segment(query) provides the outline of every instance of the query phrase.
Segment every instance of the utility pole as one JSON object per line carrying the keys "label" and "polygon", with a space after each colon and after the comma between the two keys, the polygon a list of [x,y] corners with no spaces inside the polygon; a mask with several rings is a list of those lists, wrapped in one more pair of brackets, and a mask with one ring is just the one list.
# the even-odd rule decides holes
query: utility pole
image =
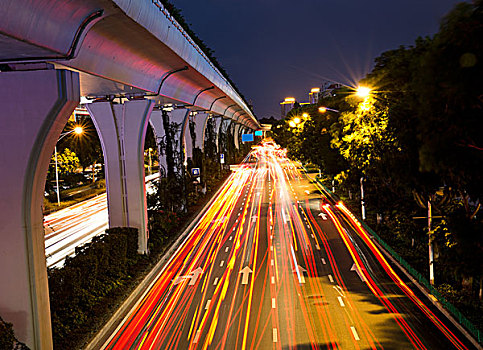
{"label": "utility pole", "polygon": [[433,243],[432,224],[432,215],[431,198],[429,198],[427,207],[428,211],[427,213],[428,219],[428,226],[429,248],[429,263],[430,283],[432,285],[434,285],[434,254]]}
{"label": "utility pole", "polygon": [[363,175],[360,179],[360,183],[361,187],[360,189],[361,193],[361,208],[362,220],[365,220],[366,218],[365,206],[364,199],[364,191],[363,184],[364,178]]}

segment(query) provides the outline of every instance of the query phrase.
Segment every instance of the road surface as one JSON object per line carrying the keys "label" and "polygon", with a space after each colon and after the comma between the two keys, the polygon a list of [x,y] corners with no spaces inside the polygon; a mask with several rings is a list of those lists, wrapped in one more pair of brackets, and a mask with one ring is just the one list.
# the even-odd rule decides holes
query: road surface
{"label": "road surface", "polygon": [[140,298],[136,305],[104,345],[105,349],[417,349],[466,349],[472,346],[434,308],[426,306],[425,301],[406,280],[402,279],[374,245],[371,239],[343,204],[329,204],[317,189],[279,149],[268,143],[255,149],[232,175],[186,239],[156,279]]}
{"label": "road surface", "polygon": [[[44,217],[45,245],[45,251],[48,267],[62,267],[67,256],[75,255],[75,248],[92,240],[92,238],[98,235],[103,234],[108,227],[108,215],[106,193],[58,211]],[[146,190],[149,192],[151,188],[151,182],[160,177],[158,173],[146,176]]]}

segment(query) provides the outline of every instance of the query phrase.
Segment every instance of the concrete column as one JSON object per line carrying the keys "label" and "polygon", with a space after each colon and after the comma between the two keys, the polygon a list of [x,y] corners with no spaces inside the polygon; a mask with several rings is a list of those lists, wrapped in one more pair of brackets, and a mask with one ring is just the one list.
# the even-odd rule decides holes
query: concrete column
{"label": "concrete column", "polygon": [[234,143],[237,150],[240,148],[239,142],[240,136],[240,129],[241,125],[239,124],[235,124],[233,131],[234,139]]}
{"label": "concrete column", "polygon": [[147,211],[144,170],[144,141],[149,118],[155,102],[151,100],[136,100],[118,104],[111,102],[97,102],[86,105],[96,127],[100,138],[104,156],[109,219],[109,227],[133,227],[139,229],[138,244],[138,252],[142,254],[147,253],[148,230],[147,225]]}
{"label": "concrete column", "polygon": [[188,114],[182,129],[185,159],[184,159],[186,164],[188,158],[192,159],[193,153],[193,148],[194,146],[192,140],[192,136],[190,127],[190,123],[194,123],[195,121],[194,117],[195,116],[190,113],[188,113]]}
{"label": "concrete column", "polygon": [[162,142],[165,137],[165,131],[163,126],[162,111],[159,109],[153,109],[149,121],[154,131],[158,152],[159,172],[161,177],[167,177],[167,168],[166,155],[164,151],[160,147]]}
{"label": "concrete column", "polygon": [[187,148],[186,139],[188,120],[190,111],[187,109],[176,109],[170,112],[169,111],[169,116],[170,122],[173,122],[179,125],[178,133],[177,131],[176,136],[176,140],[175,141],[179,142],[178,147],[178,151],[180,151],[183,156],[183,164],[185,164],[187,160],[186,150]]}
{"label": "concrete column", "polygon": [[215,119],[215,125],[216,141],[215,139],[217,149],[217,153],[219,153],[221,152],[220,147],[219,136],[221,131],[221,127],[223,119],[222,117],[219,117]]}
{"label": "concrete column", "polygon": [[209,118],[209,114],[207,113],[197,113],[195,117],[195,125],[196,141],[194,147],[198,147],[202,152],[204,150],[205,132],[207,122]]}
{"label": "concrete column", "polygon": [[32,349],[44,350],[52,349],[52,339],[48,285],[45,252],[42,206],[47,172],[54,147],[70,115],[79,101],[79,74],[68,70],[52,70],[0,72],[0,152],[0,179],[2,186],[0,205],[1,224],[0,231],[0,314],[5,321],[12,323],[17,337]]}

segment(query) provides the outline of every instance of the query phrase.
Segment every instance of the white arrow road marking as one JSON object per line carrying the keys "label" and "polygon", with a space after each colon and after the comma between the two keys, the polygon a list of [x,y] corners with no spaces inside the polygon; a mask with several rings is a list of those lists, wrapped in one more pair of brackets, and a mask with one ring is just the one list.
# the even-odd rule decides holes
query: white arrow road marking
{"label": "white arrow road marking", "polygon": [[[303,273],[303,272],[307,272],[307,270],[303,267],[299,265],[298,266],[299,271]],[[296,272],[296,269],[294,268],[293,267],[292,272]]]}
{"label": "white arrow road marking", "polygon": [[354,263],[350,270],[351,271],[355,271],[361,280],[362,282],[366,282],[366,280],[363,274],[355,263]]}
{"label": "white arrow road marking", "polygon": [[177,285],[183,282],[187,277],[188,276],[178,276],[180,277],[175,277],[177,278],[173,280],[173,285]]}
{"label": "white arrow road marking", "polygon": [[189,274],[184,276],[180,276],[173,280],[173,285],[177,285],[183,282],[184,280],[189,279],[190,279],[190,281],[189,285],[194,285],[198,279],[199,277],[203,272],[203,271],[199,266],[197,269],[193,271]]}
{"label": "white arrow road marking", "polygon": [[327,220],[327,215],[326,214],[321,212],[321,213],[318,214],[319,217],[322,217],[323,220]]}
{"label": "white arrow road marking", "polygon": [[194,285],[198,279],[199,277],[203,272],[203,271],[199,266],[197,269],[192,272],[191,273],[189,277],[191,278],[189,285]]}
{"label": "white arrow road marking", "polygon": [[257,218],[257,216],[252,216],[252,222],[256,222]]}
{"label": "white arrow road marking", "polygon": [[239,273],[240,274],[242,274],[242,285],[244,285],[248,284],[248,282],[249,274],[253,272],[247,265],[246,267],[242,269]]}
{"label": "white arrow road marking", "polygon": [[310,194],[310,191],[308,190],[303,191],[308,195]]}
{"label": "white arrow road marking", "polygon": [[193,342],[195,345],[198,341],[200,336],[201,331],[199,330],[197,330],[197,331],[194,338]]}

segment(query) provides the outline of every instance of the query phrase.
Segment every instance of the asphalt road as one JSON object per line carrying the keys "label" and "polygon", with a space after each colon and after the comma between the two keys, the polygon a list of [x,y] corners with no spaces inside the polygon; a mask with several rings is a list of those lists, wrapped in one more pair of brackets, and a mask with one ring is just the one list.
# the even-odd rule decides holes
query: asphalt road
{"label": "asphalt road", "polygon": [[255,149],[232,175],[186,239],[153,283],[103,347],[107,349],[414,349],[461,349],[472,348],[471,344],[438,313],[394,267],[390,265],[352,215],[342,204],[329,204],[310,180],[272,144],[266,144]]}
{"label": "asphalt road", "polygon": [[[107,198],[105,193],[63,209],[58,211],[44,217],[45,247],[45,253],[48,267],[62,267],[67,256],[71,256],[75,254],[75,248],[86,243],[91,241],[93,237],[103,234],[108,227],[108,219]],[[151,181],[155,180],[159,177],[158,173],[146,176],[146,190],[151,191]]]}

